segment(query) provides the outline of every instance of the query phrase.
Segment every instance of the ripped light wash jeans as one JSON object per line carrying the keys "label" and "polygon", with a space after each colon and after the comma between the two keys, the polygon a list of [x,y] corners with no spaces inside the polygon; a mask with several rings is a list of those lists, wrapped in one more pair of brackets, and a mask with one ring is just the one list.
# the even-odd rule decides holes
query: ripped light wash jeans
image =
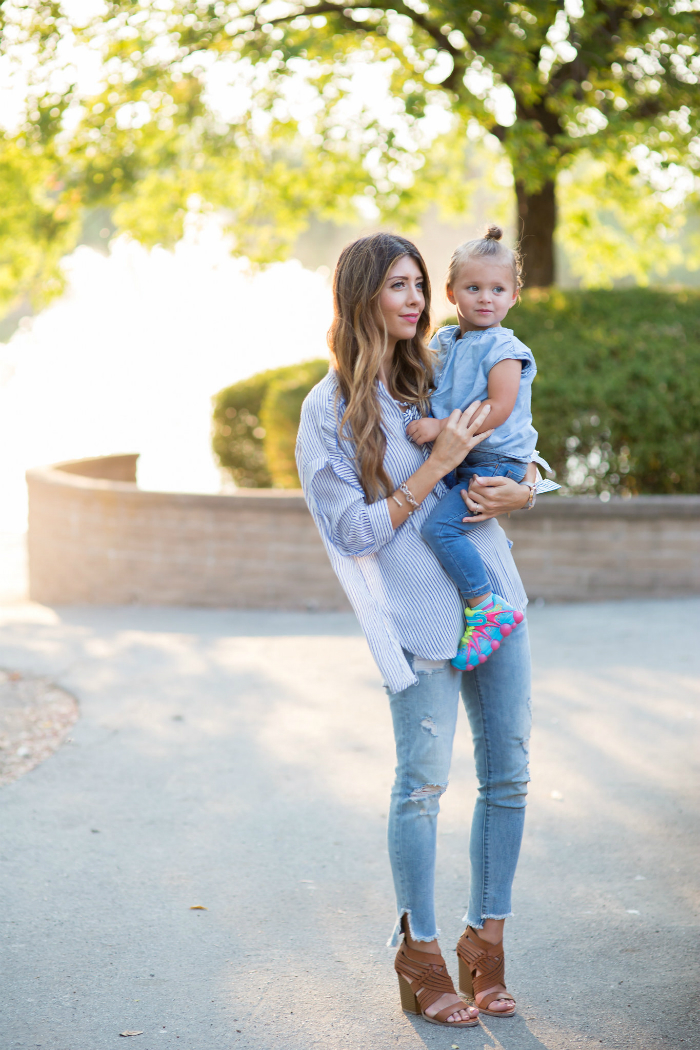
{"label": "ripped light wash jeans", "polygon": [[511,915],[511,890],[521,846],[528,780],[528,749],[531,721],[530,694],[530,660],[527,624],[524,620],[485,664],[470,672],[459,672],[447,661],[434,664],[406,654],[417,674],[418,684],[389,696],[396,742],[397,766],[389,814],[388,843],[399,916],[388,946],[398,944],[401,917],[406,914],[414,941],[430,941],[438,936],[434,899],[437,820],[441,796],[447,787],[460,692],[472,730],[478,789],[470,836],[470,889],[468,910],[463,920],[475,929],[482,928],[486,918],[502,919]]}

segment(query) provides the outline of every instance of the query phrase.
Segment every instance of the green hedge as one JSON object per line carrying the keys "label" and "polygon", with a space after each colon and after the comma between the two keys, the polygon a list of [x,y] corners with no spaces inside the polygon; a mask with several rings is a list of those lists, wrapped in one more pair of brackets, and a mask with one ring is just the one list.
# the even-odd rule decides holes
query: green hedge
{"label": "green hedge", "polygon": [[693,291],[670,292],[642,289],[531,293],[509,314],[506,322],[533,351],[539,369],[533,388],[533,421],[540,434],[539,447],[569,493],[661,494],[700,492],[700,293]]}
{"label": "green hedge", "polygon": [[[535,353],[539,371],[533,389],[533,418],[540,435],[539,449],[550,462],[566,493],[575,494],[695,493],[700,491],[700,293],[634,290],[525,292],[522,303],[511,311],[506,322]],[[215,399],[213,448],[222,466],[230,471],[238,485],[249,487],[298,487],[294,461],[294,443],[302,399],[327,371],[328,361],[320,360],[262,373],[220,392]]]}
{"label": "green hedge", "polygon": [[238,486],[248,488],[299,488],[299,481],[295,465],[294,450],[302,403],[307,393],[328,372],[328,359],[317,359],[311,361],[264,372],[222,390],[214,397],[212,447],[221,467],[229,472]]}

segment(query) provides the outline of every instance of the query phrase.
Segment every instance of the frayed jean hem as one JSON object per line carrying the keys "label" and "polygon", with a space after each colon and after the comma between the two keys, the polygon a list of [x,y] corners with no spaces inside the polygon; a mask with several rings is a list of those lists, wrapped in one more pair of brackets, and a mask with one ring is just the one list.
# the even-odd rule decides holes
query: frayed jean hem
{"label": "frayed jean hem", "polygon": [[412,940],[417,943],[429,943],[439,937],[440,930],[436,928],[436,932],[430,936],[423,937],[415,935],[412,926],[410,910],[404,909],[398,916],[390,938],[386,943],[386,947],[391,948],[397,947],[402,933],[402,921],[405,915],[408,926],[408,930]]}
{"label": "frayed jean hem", "polygon": [[503,920],[512,917],[515,913],[511,912],[499,915],[485,915],[476,920],[471,918],[470,917],[468,912],[463,916],[462,920],[468,926],[475,930],[482,929],[486,919]]}

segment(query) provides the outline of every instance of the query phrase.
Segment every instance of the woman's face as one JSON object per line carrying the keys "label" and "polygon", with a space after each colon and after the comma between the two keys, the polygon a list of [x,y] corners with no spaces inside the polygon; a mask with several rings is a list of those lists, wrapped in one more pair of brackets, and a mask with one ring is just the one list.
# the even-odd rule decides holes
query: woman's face
{"label": "woman's face", "polygon": [[423,289],[424,281],[422,273],[416,261],[409,255],[398,258],[388,273],[378,299],[379,310],[385,321],[389,339],[389,345],[392,350],[398,340],[410,340],[415,336],[417,324],[425,306],[425,299]]}

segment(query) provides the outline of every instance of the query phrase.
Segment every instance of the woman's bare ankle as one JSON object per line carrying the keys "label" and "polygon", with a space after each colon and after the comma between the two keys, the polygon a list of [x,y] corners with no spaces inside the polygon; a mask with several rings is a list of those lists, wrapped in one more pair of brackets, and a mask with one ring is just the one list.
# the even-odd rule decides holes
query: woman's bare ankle
{"label": "woman's bare ankle", "polygon": [[434,954],[440,955],[441,953],[437,939],[428,942],[422,941],[416,941],[412,938],[408,929],[404,927],[404,931],[406,942],[409,948],[418,951],[422,951]]}
{"label": "woman's bare ankle", "polygon": [[491,944],[499,944],[503,939],[503,935],[505,920],[501,919],[488,919],[484,919],[484,926],[480,929],[475,929],[475,933],[483,940]]}

